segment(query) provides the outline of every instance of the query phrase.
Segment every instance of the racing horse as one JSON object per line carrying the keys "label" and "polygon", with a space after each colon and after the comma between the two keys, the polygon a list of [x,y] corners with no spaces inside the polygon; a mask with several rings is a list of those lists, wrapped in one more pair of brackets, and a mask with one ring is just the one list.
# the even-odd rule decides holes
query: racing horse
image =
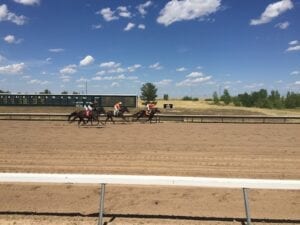
{"label": "racing horse", "polygon": [[87,116],[87,114],[86,110],[75,111],[71,113],[68,117],[68,121],[71,123],[78,119],[78,125],[79,127],[81,123],[87,124],[90,120],[91,125],[93,125],[93,121],[96,121],[98,126],[100,122],[102,124],[104,124],[100,121],[99,116],[100,118],[100,114],[105,114],[105,111],[103,107],[96,107],[98,108],[94,108],[92,111],[91,110]]}
{"label": "racing horse", "polygon": [[126,106],[122,106],[119,111],[118,114],[119,115],[114,115],[114,111],[108,111],[106,114],[106,116],[105,125],[107,121],[110,120],[111,120],[111,122],[115,123],[115,120],[114,122],[113,117],[119,117],[123,119],[124,121],[128,122],[130,121],[127,121],[124,115],[125,112],[129,113],[129,111],[127,107]]}
{"label": "racing horse", "polygon": [[[151,110],[148,114],[146,110],[142,110],[134,114],[133,113],[133,121],[138,121],[140,118],[147,117],[149,118],[145,121],[148,122],[148,120],[151,124],[153,118],[156,113],[160,113],[160,110],[156,108],[155,108],[151,109]],[[134,118],[135,118],[137,119],[134,120]]]}

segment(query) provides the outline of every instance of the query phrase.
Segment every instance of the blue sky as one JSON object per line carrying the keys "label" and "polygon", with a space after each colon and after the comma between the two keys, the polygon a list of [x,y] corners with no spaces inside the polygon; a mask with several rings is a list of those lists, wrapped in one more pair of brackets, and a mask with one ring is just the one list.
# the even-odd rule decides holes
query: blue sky
{"label": "blue sky", "polygon": [[214,91],[221,92],[225,87],[233,94],[255,91],[264,88],[268,90],[275,89],[284,94],[289,90],[300,92],[300,0],[175,0],[171,1],[155,0],[130,0],[126,1],[106,0],[0,0],[0,89],[13,92],[34,93],[48,89],[53,93],[60,93],[64,91],[85,93],[85,82],[88,87],[88,94],[139,94],[142,83],[151,82],[157,86],[159,97],[167,93],[171,97],[179,97],[187,95],[195,97],[210,97]]}

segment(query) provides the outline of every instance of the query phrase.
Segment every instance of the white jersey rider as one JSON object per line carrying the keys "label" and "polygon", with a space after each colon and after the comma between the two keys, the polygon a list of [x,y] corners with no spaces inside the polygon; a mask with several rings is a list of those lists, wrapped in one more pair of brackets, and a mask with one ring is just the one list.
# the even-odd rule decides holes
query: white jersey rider
{"label": "white jersey rider", "polygon": [[114,106],[114,115],[117,116],[118,116],[119,111],[122,105],[122,102],[117,102]]}
{"label": "white jersey rider", "polygon": [[151,112],[151,110],[155,108],[155,103],[150,103],[152,102],[149,103],[146,105],[147,109],[146,113],[149,115]]}

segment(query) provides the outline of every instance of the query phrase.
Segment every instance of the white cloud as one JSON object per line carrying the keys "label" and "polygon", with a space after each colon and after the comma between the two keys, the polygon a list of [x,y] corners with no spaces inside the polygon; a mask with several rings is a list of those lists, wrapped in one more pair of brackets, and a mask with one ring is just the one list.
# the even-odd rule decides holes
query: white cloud
{"label": "white cloud", "polygon": [[22,62],[22,63],[8,65],[6,66],[0,66],[0,74],[6,75],[17,74],[22,74],[25,68],[25,63]]}
{"label": "white cloud", "polygon": [[147,28],[146,27],[144,24],[140,24],[139,23],[138,28],[143,30]]}
{"label": "white cloud", "polygon": [[87,79],[82,77],[81,78],[76,80],[76,83],[85,83],[90,80]]}
{"label": "white cloud", "polygon": [[187,70],[185,67],[179,67],[181,68],[177,68],[176,71],[179,72],[183,72]]}
{"label": "white cloud", "polygon": [[221,0],[173,0],[168,2],[162,10],[161,9],[160,15],[157,19],[157,22],[166,26],[168,26],[175,22],[185,20],[191,20],[207,16],[219,10],[221,4]]}
{"label": "white cloud", "polygon": [[202,77],[205,75],[201,72],[192,72],[185,77],[189,78],[193,78]]}
{"label": "white cloud", "polygon": [[287,20],[286,22],[279,23],[274,26],[276,27],[283,30],[288,28],[290,24]]}
{"label": "white cloud", "polygon": [[125,28],[124,27],[124,31],[129,31],[135,27],[135,24],[130,22],[129,22]]}
{"label": "white cloud", "polygon": [[58,53],[65,51],[64,49],[60,48],[54,48],[52,49],[48,49],[49,52]]}
{"label": "white cloud", "polygon": [[69,65],[60,70],[60,73],[63,74],[73,74],[77,72],[77,68],[76,70],[77,66],[74,64],[70,65]]}
{"label": "white cloud", "polygon": [[119,19],[118,17],[113,14],[116,13],[109,8],[104,8],[102,9],[98,12],[97,13],[97,14],[101,14],[103,16],[104,20],[109,21],[107,22]]}
{"label": "white cloud", "polygon": [[245,85],[244,88],[252,89],[256,89],[264,86],[264,83],[252,83],[254,84]]}
{"label": "white cloud", "polygon": [[131,72],[133,72],[137,70],[135,69],[141,68],[141,65],[139,64],[135,64],[135,65],[128,67],[128,71]]}
{"label": "white cloud", "polygon": [[14,0],[14,2],[19,3],[25,5],[36,5],[34,4],[39,5],[40,4],[40,0]]}
{"label": "white cloud", "polygon": [[92,29],[95,30],[103,28],[102,27],[102,25],[100,24],[96,24],[98,25],[92,25]]}
{"label": "white cloud", "polygon": [[300,51],[300,45],[293,45],[295,46],[291,46],[285,50],[288,52],[295,51]]}
{"label": "white cloud", "polygon": [[119,15],[120,17],[131,18],[131,13],[126,9],[128,8],[124,6],[120,6],[116,9],[119,11]]}
{"label": "white cloud", "polygon": [[16,39],[14,35],[8,35],[3,38],[5,42],[9,43],[10,44],[16,44],[21,42],[21,39],[17,40]]}
{"label": "white cloud", "polygon": [[1,5],[0,6],[0,22],[5,21],[9,21],[18,25],[24,25],[26,21],[26,17],[22,15],[20,16],[18,16],[14,13],[10,12],[5,4]]}
{"label": "white cloud", "polygon": [[127,71],[123,68],[119,67],[118,68],[114,68],[107,71],[109,73],[123,73]]}
{"label": "white cloud", "polygon": [[157,82],[153,82],[156,83],[154,84],[161,87],[164,86],[168,85],[172,83],[172,80],[170,79],[164,79],[162,80]]}
{"label": "white cloud", "polygon": [[106,74],[106,71],[102,71],[104,70],[98,72],[95,74],[101,76]]}
{"label": "white cloud", "polygon": [[85,58],[80,61],[80,66],[86,66],[91,64],[95,61],[93,57],[91,55],[87,55]]}
{"label": "white cloud", "polygon": [[296,85],[300,85],[300,81],[295,81],[294,85],[295,84]]}
{"label": "white cloud", "polygon": [[149,68],[153,69],[158,70],[162,69],[162,67],[158,61],[157,63],[150,65]]}
{"label": "white cloud", "polygon": [[45,81],[40,80],[36,79],[34,79],[27,82],[29,84],[33,84],[46,85],[50,83],[50,82],[45,80]]}
{"label": "white cloud", "polygon": [[290,42],[289,41],[289,45],[296,45],[300,42],[298,40],[294,40]]}
{"label": "white cloud", "polygon": [[100,64],[100,67],[103,68],[115,68],[120,67],[121,64],[119,63],[117,63],[113,61],[108,61],[110,62],[104,62]]}
{"label": "white cloud", "polygon": [[268,23],[273,20],[273,19],[286,11],[291,9],[293,8],[293,4],[291,0],[282,0],[277,2],[269,4],[266,8],[264,12],[262,14],[259,19],[253,19],[250,21],[250,25],[258,25]]}
{"label": "white cloud", "polygon": [[7,61],[6,60],[6,58],[2,55],[0,53],[0,63]]}
{"label": "white cloud", "polygon": [[147,12],[145,9],[152,5],[152,2],[150,1],[148,1],[143,4],[138,5],[137,8],[139,12],[142,16],[144,16],[148,13]]}
{"label": "white cloud", "polygon": [[201,77],[190,77],[176,84],[176,86],[195,86],[210,80],[213,77],[209,76],[205,76]]}
{"label": "white cloud", "polygon": [[292,75],[300,75],[300,71],[293,71],[289,74]]}
{"label": "white cloud", "polygon": [[119,87],[121,85],[117,82],[113,82],[111,85],[111,87]]}

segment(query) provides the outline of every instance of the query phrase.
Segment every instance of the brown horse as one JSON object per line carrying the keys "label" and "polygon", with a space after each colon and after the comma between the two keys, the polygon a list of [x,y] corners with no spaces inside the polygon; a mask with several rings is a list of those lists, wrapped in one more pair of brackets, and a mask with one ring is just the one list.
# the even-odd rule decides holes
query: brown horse
{"label": "brown horse", "polygon": [[149,118],[145,121],[148,122],[148,120],[151,124],[153,118],[156,113],[160,113],[160,110],[156,108],[152,109],[151,110],[148,114],[146,110],[142,110],[134,114],[133,115],[133,121],[137,121],[141,118],[145,117]]}
{"label": "brown horse", "polygon": [[119,114],[115,116],[114,113],[114,111],[109,111],[106,113],[106,117],[107,117],[105,121],[105,123],[109,120],[111,120],[111,122],[115,123],[115,120],[114,122],[113,117],[119,117],[123,119],[124,121],[128,122],[130,121],[127,121],[124,115],[125,112],[129,113],[129,111],[127,107],[126,106],[122,106],[119,111],[118,113]]}
{"label": "brown horse", "polygon": [[104,108],[103,107],[99,107],[95,109],[93,109],[87,116],[86,110],[76,111],[72,112],[68,117],[68,121],[71,123],[78,119],[78,125],[79,127],[81,123],[86,124],[90,121],[91,125],[93,125],[93,121],[96,121],[98,126],[100,122],[102,124],[104,124],[100,121],[99,116],[100,118],[100,114],[104,114],[105,112]]}

